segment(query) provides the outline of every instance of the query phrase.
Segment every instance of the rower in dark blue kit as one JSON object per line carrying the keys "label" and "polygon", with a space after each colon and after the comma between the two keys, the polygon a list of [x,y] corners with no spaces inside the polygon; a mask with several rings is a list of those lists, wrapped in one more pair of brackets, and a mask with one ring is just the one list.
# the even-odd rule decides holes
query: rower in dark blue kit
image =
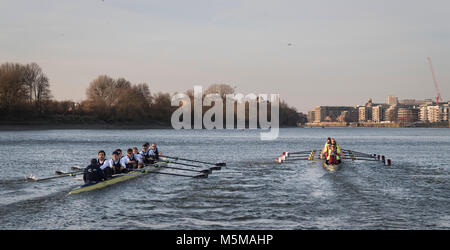
{"label": "rower in dark blue kit", "polygon": [[91,164],[87,167],[85,168],[83,176],[83,179],[86,184],[96,183],[102,181],[106,180],[105,174],[104,174],[103,170],[100,169],[100,165],[98,163],[97,158],[96,160],[95,158],[91,160]]}

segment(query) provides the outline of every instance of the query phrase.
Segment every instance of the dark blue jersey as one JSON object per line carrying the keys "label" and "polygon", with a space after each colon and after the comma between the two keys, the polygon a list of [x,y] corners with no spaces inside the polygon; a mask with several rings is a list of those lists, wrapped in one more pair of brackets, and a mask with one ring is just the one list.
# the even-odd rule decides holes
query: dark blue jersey
{"label": "dark blue jersey", "polygon": [[90,183],[102,181],[106,179],[104,172],[100,168],[100,166],[96,164],[97,165],[89,165],[89,166],[85,168],[84,172],[83,179],[85,183]]}

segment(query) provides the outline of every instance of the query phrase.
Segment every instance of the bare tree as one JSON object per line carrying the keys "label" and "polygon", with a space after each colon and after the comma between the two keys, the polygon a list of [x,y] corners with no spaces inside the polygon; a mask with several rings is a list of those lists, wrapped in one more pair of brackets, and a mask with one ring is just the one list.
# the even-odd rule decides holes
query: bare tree
{"label": "bare tree", "polygon": [[145,83],[140,83],[142,84],[138,84],[134,87],[137,89],[137,93],[138,92],[140,97],[142,98],[141,101],[146,102],[147,107],[149,107],[152,102],[152,98],[153,99],[148,85]]}
{"label": "bare tree", "polygon": [[166,93],[158,92],[153,98],[153,102],[151,108],[151,116],[158,121],[160,121],[166,123],[170,123],[171,116],[173,109],[171,105],[171,99],[170,94]]}
{"label": "bare tree", "polygon": [[29,97],[28,100],[30,104],[34,102],[33,101],[35,86],[36,79],[41,75],[42,75],[42,69],[35,63],[30,63],[32,64],[27,64],[24,68],[24,82],[28,89],[28,93]]}
{"label": "bare tree", "polygon": [[89,101],[100,104],[100,103],[104,104],[109,107],[111,107],[113,102],[113,94],[115,82],[115,80],[105,75],[102,75],[92,81],[86,91],[86,94]]}
{"label": "bare tree", "polygon": [[117,89],[127,89],[131,88],[131,83],[127,80],[123,78],[120,78],[116,80],[114,86]]}
{"label": "bare tree", "polygon": [[39,65],[35,63],[29,63],[24,68],[23,76],[25,85],[27,86],[29,98],[28,99],[30,104],[34,104],[37,108],[40,114],[42,111],[42,103],[48,101],[52,97],[50,89],[49,79],[43,72]]}
{"label": "bare tree", "polygon": [[144,83],[143,84],[133,85],[127,80],[123,78],[120,78],[116,80],[104,75],[91,82],[86,92],[88,99],[83,106],[89,111],[97,114],[101,114],[102,117],[108,117],[108,119],[123,120],[142,120],[149,111],[150,106],[152,99],[148,85]]}
{"label": "bare tree", "polygon": [[24,100],[28,99],[28,90],[24,80],[24,68],[21,64],[7,63],[0,65],[0,108],[7,112],[9,114],[17,110],[18,107],[22,104]]}
{"label": "bare tree", "polygon": [[39,113],[43,113],[43,104],[51,99],[52,97],[50,90],[50,86],[48,78],[44,75],[40,75],[36,80],[33,87],[33,91],[35,104],[38,109]]}
{"label": "bare tree", "polygon": [[226,94],[232,94],[236,91],[230,85],[224,84],[213,84],[206,90],[204,92],[205,95],[213,93],[217,93],[218,94],[224,99]]}

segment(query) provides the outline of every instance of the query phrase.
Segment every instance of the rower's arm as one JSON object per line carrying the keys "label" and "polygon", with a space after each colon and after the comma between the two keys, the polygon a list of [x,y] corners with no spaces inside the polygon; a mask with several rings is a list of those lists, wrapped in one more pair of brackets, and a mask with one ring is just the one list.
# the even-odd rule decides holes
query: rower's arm
{"label": "rower's arm", "polygon": [[129,162],[128,158],[125,157],[120,160],[120,165],[123,167],[121,168],[126,168],[126,164]]}
{"label": "rower's arm", "polygon": [[109,162],[111,161],[106,160],[108,161],[103,162],[105,163],[99,168],[102,170],[106,169],[105,168],[110,166]]}
{"label": "rower's arm", "polygon": [[321,158],[326,152],[326,147],[324,147],[321,152]]}

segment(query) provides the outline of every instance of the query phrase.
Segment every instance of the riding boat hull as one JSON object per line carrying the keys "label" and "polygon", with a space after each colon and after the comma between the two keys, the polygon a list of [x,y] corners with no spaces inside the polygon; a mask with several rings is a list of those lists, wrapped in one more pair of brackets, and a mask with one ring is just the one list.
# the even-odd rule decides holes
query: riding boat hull
{"label": "riding boat hull", "polygon": [[163,167],[167,166],[167,163],[163,162],[157,162],[157,163],[150,165],[152,166],[147,166],[141,169],[132,171],[128,173],[124,174],[119,174],[108,180],[100,182],[90,184],[86,184],[75,189],[69,192],[69,194],[77,194],[98,189],[100,189],[122,182],[139,177],[140,177],[149,173],[152,172],[158,171]]}

